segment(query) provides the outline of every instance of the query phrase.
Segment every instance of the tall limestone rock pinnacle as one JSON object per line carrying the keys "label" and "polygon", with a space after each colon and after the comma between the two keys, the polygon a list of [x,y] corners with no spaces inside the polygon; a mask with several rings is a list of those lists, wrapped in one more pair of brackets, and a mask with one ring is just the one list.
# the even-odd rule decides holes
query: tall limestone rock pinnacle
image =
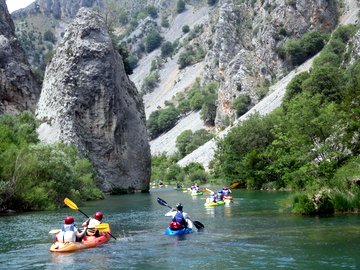
{"label": "tall limestone rock pinnacle", "polygon": [[74,21],[69,26],[51,62],[46,70],[42,91],[36,112],[37,118],[44,121],[38,129],[41,140],[47,142],[56,142],[61,141],[74,144],[90,159],[97,170],[102,189],[107,192],[119,193],[120,192],[147,191],[149,186],[150,172],[150,149],[147,136],[143,103],[134,85],[129,79],[125,72],[121,56],[115,49],[103,18],[96,11],[86,8],[81,8]]}
{"label": "tall limestone rock pinnacle", "polygon": [[0,0],[0,114],[7,113],[18,113],[25,110],[34,111],[35,107],[40,95],[40,87],[36,81],[26,58],[25,53],[15,35],[15,27],[7,8],[5,0]]}

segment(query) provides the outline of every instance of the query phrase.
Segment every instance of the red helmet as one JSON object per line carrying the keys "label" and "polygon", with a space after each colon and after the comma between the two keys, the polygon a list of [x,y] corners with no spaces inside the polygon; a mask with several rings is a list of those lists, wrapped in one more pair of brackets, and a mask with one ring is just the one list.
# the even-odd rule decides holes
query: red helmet
{"label": "red helmet", "polygon": [[103,217],[103,213],[101,212],[96,212],[94,215],[94,219],[99,220],[97,221],[101,221]]}
{"label": "red helmet", "polygon": [[69,225],[74,223],[74,218],[72,216],[68,216],[64,219],[64,223]]}

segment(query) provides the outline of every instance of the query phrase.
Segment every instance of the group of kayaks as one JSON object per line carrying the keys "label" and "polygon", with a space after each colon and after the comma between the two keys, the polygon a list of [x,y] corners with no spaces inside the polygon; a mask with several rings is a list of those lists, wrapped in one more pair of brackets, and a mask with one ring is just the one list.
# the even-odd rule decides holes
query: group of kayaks
{"label": "group of kayaks", "polygon": [[[108,222],[95,227],[99,229],[100,235],[96,236],[86,236],[79,242],[61,242],[56,240],[51,246],[50,249],[51,252],[70,252],[89,248],[93,248],[106,243],[110,240],[110,236],[116,239],[110,232],[110,228]],[[222,200],[210,202],[207,202],[203,205],[207,208],[224,205],[229,205],[233,200],[232,196],[227,196]],[[165,233],[167,235],[182,235],[194,232],[193,231],[193,228],[189,228],[173,229],[169,227],[166,228]],[[65,198],[64,203],[72,209],[77,210],[86,215],[77,206],[77,205],[67,198]],[[193,221],[193,225],[198,231],[203,229],[204,225],[198,221]],[[174,209],[163,200],[159,198],[157,200],[160,205],[166,206],[172,209]],[[203,191],[199,191],[195,192],[191,191],[191,196],[199,196],[204,194]],[[52,233],[56,233],[52,231],[56,231],[60,232],[60,230],[53,230],[49,232]],[[57,239],[57,237],[54,238]]]}

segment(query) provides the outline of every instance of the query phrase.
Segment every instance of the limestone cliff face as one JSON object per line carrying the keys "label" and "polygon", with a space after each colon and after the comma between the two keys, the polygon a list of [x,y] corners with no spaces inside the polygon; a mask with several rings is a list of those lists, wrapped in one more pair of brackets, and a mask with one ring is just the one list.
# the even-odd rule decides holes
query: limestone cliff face
{"label": "limestone cliff face", "polygon": [[232,100],[241,94],[245,94],[251,97],[253,105],[257,103],[262,97],[260,90],[282,77],[288,72],[288,68],[276,52],[276,48],[282,45],[289,38],[298,37],[308,31],[315,30],[330,31],[337,25],[337,10],[335,1],[321,0],[313,0],[307,1],[303,0],[291,1],[278,0],[252,1],[241,1],[244,3],[238,4],[231,0],[220,0],[218,18],[214,27],[213,40],[214,45],[206,57],[206,66],[204,81],[215,80],[220,82],[220,87],[218,95],[218,104],[216,122],[216,126],[222,126],[228,116],[235,120],[235,115],[231,107]]}
{"label": "limestone cliff face", "polygon": [[15,29],[14,24],[11,18],[6,5],[5,0],[0,0],[0,113],[17,113],[26,110],[34,111],[40,94],[40,88],[36,81],[28,63],[26,56],[15,35]]}
{"label": "limestone cliff face", "polygon": [[82,8],[73,22],[68,28],[63,39],[46,71],[41,95],[36,112],[37,117],[44,122],[39,129],[40,138],[47,142],[61,141],[77,145],[80,151],[88,155],[98,172],[103,190],[113,192],[147,190],[149,186],[150,172],[150,152],[145,125],[145,118],[143,104],[137,91],[126,75],[121,57],[114,48],[103,18],[96,12],[90,9]]}

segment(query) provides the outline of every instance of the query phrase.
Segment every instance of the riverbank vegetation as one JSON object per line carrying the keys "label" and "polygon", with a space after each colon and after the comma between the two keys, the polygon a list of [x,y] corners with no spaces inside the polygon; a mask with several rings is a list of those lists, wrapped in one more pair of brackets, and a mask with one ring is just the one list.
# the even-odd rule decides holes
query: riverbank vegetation
{"label": "riverbank vegetation", "polygon": [[359,133],[360,129],[360,60],[349,65],[352,46],[347,45],[356,29],[354,26],[341,26],[332,35],[331,39],[316,60],[310,72],[299,74],[288,86],[284,101],[281,107],[267,116],[254,115],[231,130],[227,137],[219,141],[213,166],[214,173],[216,177],[235,180],[241,183],[244,188],[259,189],[288,189],[301,191],[292,197],[290,205],[293,212],[301,214],[329,214],[337,212],[357,211],[360,207],[360,161],[358,157],[360,153]]}
{"label": "riverbank vegetation", "polygon": [[74,146],[68,146],[64,144],[44,144],[40,143],[36,132],[37,122],[32,114],[27,112],[24,112],[17,116],[11,115],[0,115],[0,211],[13,210],[19,211],[54,209],[62,207],[64,197],[70,197],[77,201],[103,198],[103,193],[95,186],[95,171],[90,162],[86,159],[80,156],[77,150]]}
{"label": "riverbank vegetation", "polygon": [[[357,30],[355,26],[340,26],[332,35],[329,41],[315,61],[311,70],[297,75],[288,86],[282,106],[266,116],[254,114],[234,128],[221,140],[217,142],[217,149],[208,175],[204,172],[207,182],[212,181],[239,182],[241,188],[264,190],[292,190],[293,192],[286,205],[294,214],[315,215],[332,214],[336,212],[357,212],[360,208],[360,109],[360,60],[350,62],[352,50],[351,38]],[[157,164],[158,168],[153,169],[158,179],[171,179],[168,167],[162,167]],[[198,181],[191,176],[181,172],[186,169],[178,168],[177,181]],[[167,160],[173,162],[171,166],[176,166],[176,158]]]}

